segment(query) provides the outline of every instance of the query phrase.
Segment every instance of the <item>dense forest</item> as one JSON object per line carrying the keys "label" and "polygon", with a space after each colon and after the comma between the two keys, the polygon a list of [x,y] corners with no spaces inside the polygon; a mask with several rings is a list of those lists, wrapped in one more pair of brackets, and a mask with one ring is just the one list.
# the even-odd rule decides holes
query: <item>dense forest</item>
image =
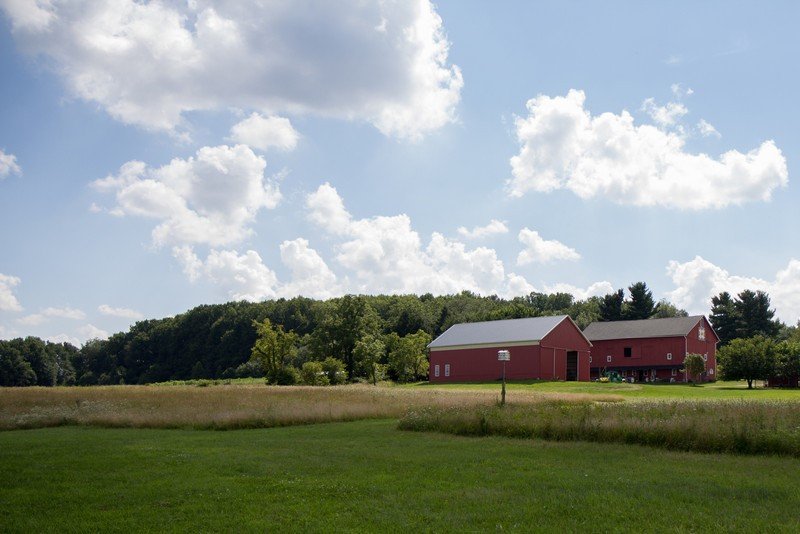
{"label": "dense forest", "polygon": [[[686,312],[665,301],[655,302],[645,283],[631,284],[627,300],[623,289],[602,297],[577,300],[567,293],[535,294],[509,299],[464,292],[453,295],[349,295],[324,301],[300,297],[252,303],[244,301],[199,306],[174,317],[139,321],[126,332],[117,333],[104,340],[92,339],[79,348],[63,343],[53,343],[31,337],[0,342],[0,386],[44,385],[138,384],[197,378],[265,377],[273,383],[307,382],[320,375],[330,382],[389,379],[405,381],[427,377],[426,344],[455,323],[564,314],[571,316],[582,329],[593,321],[685,316]],[[750,311],[735,308],[735,301],[723,293],[715,299],[711,322],[726,335],[732,326],[722,324],[732,316]],[[771,315],[764,335],[789,337],[795,329],[772,320]],[[770,306],[767,295],[749,292],[761,299],[756,304]]]}

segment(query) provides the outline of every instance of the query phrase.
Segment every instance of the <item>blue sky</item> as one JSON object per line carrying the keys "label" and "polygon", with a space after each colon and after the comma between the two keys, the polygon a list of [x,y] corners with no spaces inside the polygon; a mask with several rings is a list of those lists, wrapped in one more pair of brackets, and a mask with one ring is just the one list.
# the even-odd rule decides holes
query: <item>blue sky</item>
{"label": "blue sky", "polygon": [[509,297],[533,291],[567,290],[582,298],[645,280],[658,298],[667,298],[691,312],[708,313],[710,295],[749,288],[768,290],[781,319],[794,325],[800,315],[800,199],[791,175],[798,153],[795,53],[800,44],[794,25],[800,10],[794,3],[737,3],[437,2],[275,2],[259,8],[246,2],[81,2],[0,0],[0,328],[0,338],[30,334],[76,342],[126,329],[135,319],[173,315],[198,304],[301,294],[322,298],[348,293],[450,293],[464,289]]}

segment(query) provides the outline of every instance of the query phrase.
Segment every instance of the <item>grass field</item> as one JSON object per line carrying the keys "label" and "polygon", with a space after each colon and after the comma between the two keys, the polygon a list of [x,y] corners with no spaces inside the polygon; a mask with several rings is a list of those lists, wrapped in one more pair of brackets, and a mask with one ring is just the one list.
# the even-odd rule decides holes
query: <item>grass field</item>
{"label": "grass field", "polygon": [[[617,395],[629,399],[695,399],[724,400],[728,399],[745,400],[777,400],[800,401],[800,389],[765,388],[761,387],[748,390],[745,382],[717,382],[698,385],[682,384],[672,384],[573,382],[532,381],[515,381],[507,384],[510,400],[514,392],[537,393],[608,395]],[[500,391],[500,382],[437,384],[433,385],[426,382],[422,382],[402,387],[425,389],[447,389],[465,391]]]}
{"label": "grass field", "polygon": [[[196,385],[59,388],[0,388],[0,452],[0,531],[332,531],[582,531],[595,532],[800,531],[800,460],[791,457],[679,452],[627,444],[628,437],[664,426],[680,440],[680,419],[696,430],[722,428],[796,438],[800,427],[800,391],[747,389],[736,383],[704,386],[576,383],[514,383],[509,386],[509,407],[498,409],[499,384],[424,386],[269,387],[259,383]],[[488,433],[514,436],[465,437],[438,432],[450,430],[432,425],[429,432],[408,432],[397,428],[403,414],[473,415],[483,410],[505,431]],[[581,428],[623,427],[622,443],[544,441],[531,428],[566,414]],[[566,426],[566,435],[543,434],[553,439],[588,439]]]}
{"label": "grass field", "polygon": [[[441,407],[489,405],[496,401],[497,392],[491,390],[421,389],[359,385],[328,387],[295,386],[291,387],[266,386],[262,384],[204,386],[133,386],[0,388],[0,430],[34,428],[68,425],[85,425],[111,427],[220,429],[257,428],[373,418],[399,417],[409,409],[424,406],[437,406]],[[547,401],[579,402],[589,400],[622,401],[619,395],[528,391],[519,393],[515,401],[524,404]]]}
{"label": "grass field", "polygon": [[797,510],[800,506],[800,461],[782,458],[678,453],[627,446],[486,438],[480,439],[397,431],[395,421],[377,420],[307,426],[222,432],[74,427],[0,432],[0,514],[3,531],[365,531],[626,531],[645,532],[750,531],[797,532],[800,526]]}

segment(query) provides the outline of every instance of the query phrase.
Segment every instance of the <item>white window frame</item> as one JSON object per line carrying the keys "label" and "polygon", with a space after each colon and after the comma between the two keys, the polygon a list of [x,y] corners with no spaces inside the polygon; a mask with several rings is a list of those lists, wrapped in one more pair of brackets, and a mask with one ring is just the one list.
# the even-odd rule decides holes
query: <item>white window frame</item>
{"label": "white window frame", "polygon": [[706,352],[703,356],[703,359],[706,363],[708,359],[708,355]]}
{"label": "white window frame", "polygon": [[672,360],[673,356],[671,352],[669,353],[667,353],[666,358],[668,360]]}
{"label": "white window frame", "polygon": [[715,375],[714,374],[714,368],[709,368],[708,370],[708,374],[711,376]]}
{"label": "white window frame", "polygon": [[592,357],[590,354],[589,358],[589,362],[591,365],[592,361]]}
{"label": "white window frame", "polygon": [[677,369],[673,368],[672,370],[671,368],[671,376],[677,376]]}
{"label": "white window frame", "polygon": [[699,328],[698,333],[698,339],[701,341],[705,341],[706,338],[705,333],[705,329],[703,325],[702,324]]}
{"label": "white window frame", "polygon": [[444,367],[444,375],[445,377],[449,377],[451,373],[450,363],[446,363]]}
{"label": "white window frame", "polygon": [[611,363],[612,361],[612,357],[613,356],[609,355],[608,354],[606,359],[608,363]]}
{"label": "white window frame", "polygon": [[440,365],[438,364],[437,363],[434,367],[434,376],[438,378],[440,375]]}

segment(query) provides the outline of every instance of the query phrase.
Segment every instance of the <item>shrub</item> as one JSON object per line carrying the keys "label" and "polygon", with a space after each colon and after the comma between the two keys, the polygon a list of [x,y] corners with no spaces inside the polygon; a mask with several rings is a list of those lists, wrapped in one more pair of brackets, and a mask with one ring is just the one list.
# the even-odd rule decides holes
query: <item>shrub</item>
{"label": "shrub", "polygon": [[300,379],[300,375],[298,370],[292,366],[284,366],[275,373],[274,383],[278,385],[293,385],[298,383]]}
{"label": "shrub", "polygon": [[336,385],[345,383],[347,376],[344,363],[340,360],[332,357],[328,357],[323,361],[321,363],[322,368],[326,375],[330,384]]}
{"label": "shrub", "polygon": [[306,385],[317,386],[321,386],[328,385],[330,382],[328,376],[324,370],[321,362],[315,361],[311,361],[303,363],[300,373],[302,383]]}

